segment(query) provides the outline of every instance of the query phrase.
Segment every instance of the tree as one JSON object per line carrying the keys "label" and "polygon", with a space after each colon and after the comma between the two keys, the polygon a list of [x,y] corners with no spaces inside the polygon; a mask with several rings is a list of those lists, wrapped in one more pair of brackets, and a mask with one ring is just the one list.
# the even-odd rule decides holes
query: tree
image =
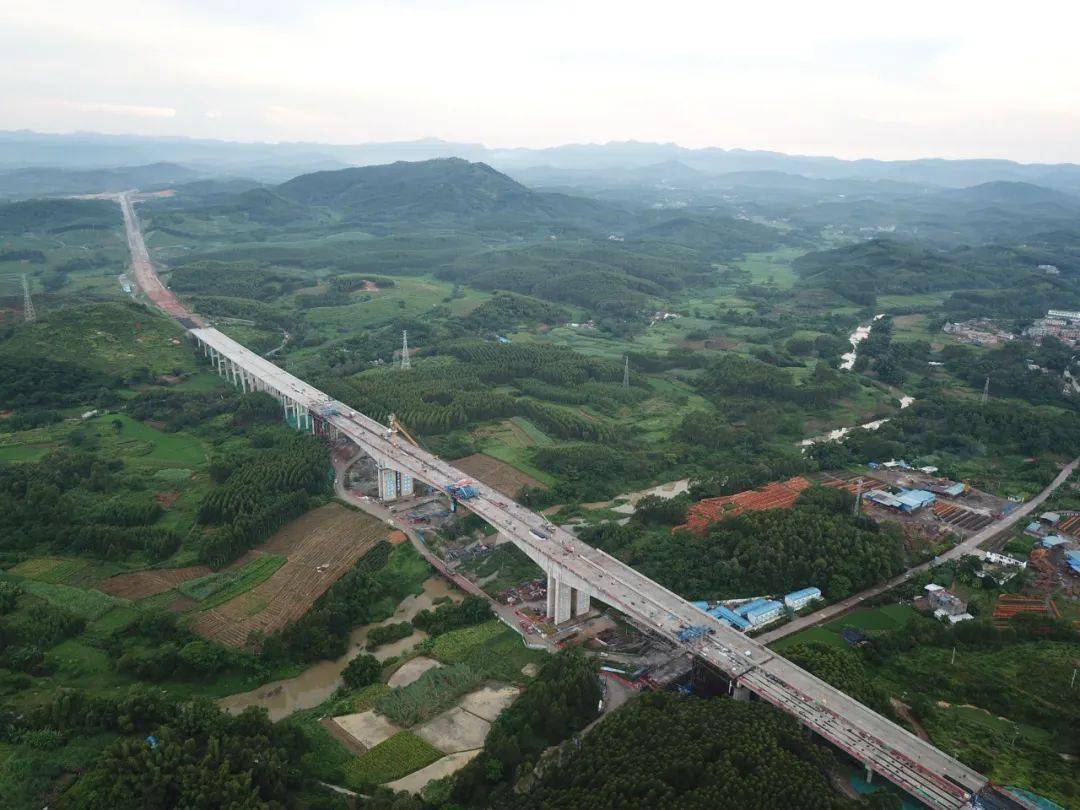
{"label": "tree", "polygon": [[358,689],[376,682],[381,678],[382,665],[374,656],[367,654],[360,654],[349,662],[342,674],[343,681],[349,688]]}
{"label": "tree", "polygon": [[181,648],[178,654],[181,663],[199,675],[209,675],[219,670],[224,663],[224,653],[221,648],[201,640],[190,642]]}

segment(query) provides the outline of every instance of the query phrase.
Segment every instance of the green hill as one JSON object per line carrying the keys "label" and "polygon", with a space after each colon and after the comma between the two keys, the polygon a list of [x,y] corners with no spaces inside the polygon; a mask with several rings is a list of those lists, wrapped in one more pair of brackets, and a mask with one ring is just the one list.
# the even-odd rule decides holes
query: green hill
{"label": "green hill", "polygon": [[137,368],[145,368],[154,374],[170,373],[175,370],[193,370],[194,356],[180,329],[166,318],[135,304],[109,302],[66,308],[48,312],[34,322],[16,327],[0,344],[0,358],[18,358],[49,362],[60,362],[111,374],[127,375]]}
{"label": "green hill", "polygon": [[992,247],[959,249],[951,251],[939,250],[890,239],[875,239],[830,250],[809,253],[797,259],[792,265],[805,286],[827,288],[857,303],[871,304],[877,294],[909,294],[958,289],[997,287],[1015,280],[1033,265],[1022,265],[1023,259],[1013,250]]}
{"label": "green hill", "polygon": [[84,228],[89,229],[104,229],[121,227],[116,204],[105,200],[39,199],[5,204],[0,204],[0,234],[11,235],[21,235],[29,232],[58,233]]}
{"label": "green hill", "polygon": [[498,216],[525,217],[547,220],[611,213],[603,204],[570,196],[534,192],[485,164],[453,158],[414,162],[404,162],[313,173],[300,176],[276,187],[275,194],[297,204],[329,209],[349,220],[366,221],[407,221],[481,218]]}

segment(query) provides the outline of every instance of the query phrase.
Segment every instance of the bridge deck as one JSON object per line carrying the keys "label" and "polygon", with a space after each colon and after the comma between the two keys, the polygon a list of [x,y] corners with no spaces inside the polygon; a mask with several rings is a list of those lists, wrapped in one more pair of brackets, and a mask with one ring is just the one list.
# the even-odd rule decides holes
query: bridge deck
{"label": "bridge deck", "polygon": [[[931,806],[956,809],[966,804],[964,792],[977,792],[987,782],[980,774],[802,669],[771,652],[768,648],[695,608],[684,599],[602,551],[592,547],[479,481],[477,497],[461,503],[523,548],[587,584],[590,595],[621,610],[675,641],[679,630],[690,625],[707,625],[712,633],[682,645],[764,699],[777,706]],[[324,420],[371,455],[440,490],[467,476],[446,462],[413,445],[395,439],[386,426],[340,403],[214,329],[193,329],[193,336],[301,405],[316,410],[332,404],[334,412]]]}

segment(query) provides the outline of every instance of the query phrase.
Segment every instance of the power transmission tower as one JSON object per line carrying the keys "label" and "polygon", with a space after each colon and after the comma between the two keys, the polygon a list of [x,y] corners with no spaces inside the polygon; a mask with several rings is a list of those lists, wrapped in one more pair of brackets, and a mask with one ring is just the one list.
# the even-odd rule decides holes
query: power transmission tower
{"label": "power transmission tower", "polygon": [[981,399],[981,404],[984,405],[988,402],[989,388],[989,379],[988,375],[985,379],[984,387]]}
{"label": "power transmission tower", "polygon": [[24,297],[24,318],[26,322],[33,322],[36,318],[36,313],[32,299],[27,275],[23,274],[21,280]]}
{"label": "power transmission tower", "polygon": [[401,370],[409,370],[411,367],[411,362],[409,354],[409,350],[407,340],[407,330],[403,330],[403,340],[401,354]]}
{"label": "power transmission tower", "polygon": [[629,363],[628,356],[624,356],[623,389],[629,389]]}

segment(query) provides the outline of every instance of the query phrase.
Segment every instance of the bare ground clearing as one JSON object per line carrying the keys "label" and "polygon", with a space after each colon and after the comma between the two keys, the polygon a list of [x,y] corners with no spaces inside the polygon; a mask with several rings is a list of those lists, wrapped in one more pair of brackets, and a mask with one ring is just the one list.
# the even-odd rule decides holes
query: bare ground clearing
{"label": "bare ground clearing", "polygon": [[482,453],[478,453],[454,461],[454,466],[511,498],[516,497],[523,487],[543,487],[542,482],[502,461]]}

